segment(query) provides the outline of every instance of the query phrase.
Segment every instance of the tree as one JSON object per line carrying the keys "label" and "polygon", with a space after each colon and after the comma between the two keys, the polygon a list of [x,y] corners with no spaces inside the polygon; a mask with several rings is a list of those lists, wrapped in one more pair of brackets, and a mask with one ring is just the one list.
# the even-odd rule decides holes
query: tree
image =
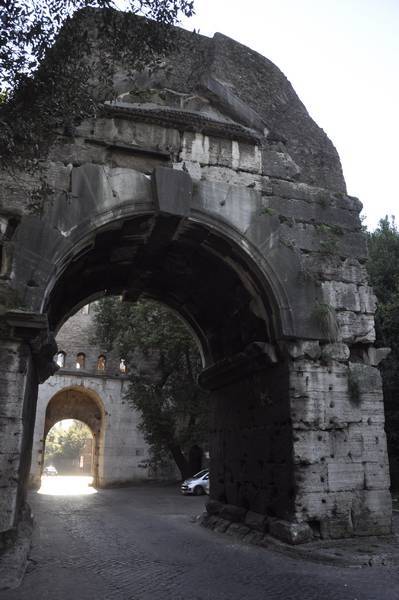
{"label": "tree", "polygon": [[93,339],[93,343],[99,343],[109,350],[116,349],[127,361],[130,384],[126,397],[132,406],[136,408],[141,416],[140,426],[155,458],[160,459],[167,453],[172,456],[183,478],[191,475],[198,469],[198,465],[190,461],[190,451],[197,446],[202,447],[207,444],[208,418],[208,395],[197,385],[197,377],[201,369],[201,362],[199,352],[191,334],[181,320],[160,304],[150,301],[140,301],[135,304],[123,303],[117,298],[107,298],[95,304],[94,313],[95,329]]}
{"label": "tree", "polygon": [[190,17],[193,13],[193,0],[126,0],[122,5],[126,12],[115,10],[119,2],[111,0],[6,0],[0,3],[0,161],[5,165],[24,159],[25,164],[44,155],[56,133],[70,135],[75,127],[83,118],[95,115],[101,102],[112,98],[115,69],[124,66],[128,70],[139,70],[159,60],[164,53],[176,48],[176,32],[169,26],[177,23],[180,14]]}
{"label": "tree", "polygon": [[78,459],[84,447],[86,440],[91,437],[90,429],[82,422],[74,420],[72,424],[68,429],[64,429],[54,426],[49,432],[47,436],[45,450],[46,463],[57,462],[58,457],[73,460]]}
{"label": "tree", "polygon": [[[399,458],[399,323],[399,232],[393,216],[390,220],[386,217],[380,220],[378,228],[373,232],[368,234],[369,257],[368,266],[369,279],[378,299],[378,306],[376,314],[376,343],[380,346],[387,346],[391,348],[391,353],[381,366],[381,371],[383,380],[387,438],[390,458]],[[394,480],[396,474],[392,473]]]}

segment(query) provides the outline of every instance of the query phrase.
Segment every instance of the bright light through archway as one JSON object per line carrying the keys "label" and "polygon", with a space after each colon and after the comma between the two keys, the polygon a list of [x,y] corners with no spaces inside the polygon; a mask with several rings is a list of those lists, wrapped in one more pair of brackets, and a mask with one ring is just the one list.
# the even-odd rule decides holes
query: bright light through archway
{"label": "bright light through archway", "polygon": [[93,481],[93,477],[89,476],[42,476],[41,481],[41,486],[38,492],[40,494],[58,496],[72,496],[89,495],[97,493],[97,490],[92,485]]}

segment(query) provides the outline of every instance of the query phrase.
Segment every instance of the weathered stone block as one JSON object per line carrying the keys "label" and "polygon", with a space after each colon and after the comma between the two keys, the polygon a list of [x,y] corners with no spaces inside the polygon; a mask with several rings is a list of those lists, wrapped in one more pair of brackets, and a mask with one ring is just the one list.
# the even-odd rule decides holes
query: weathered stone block
{"label": "weathered stone block", "polygon": [[181,161],[187,161],[196,162],[202,165],[206,165],[210,164],[210,144],[209,137],[199,133],[192,134],[186,132],[182,138],[182,149],[179,157]]}
{"label": "weathered stone block", "polygon": [[300,169],[288,153],[266,149],[262,149],[262,174],[269,176],[284,179],[296,179],[300,173]]}
{"label": "weathered stone block", "polygon": [[350,356],[350,349],[346,344],[338,342],[327,344],[323,346],[321,351],[321,355],[324,360],[329,360],[341,362],[347,362]]}
{"label": "weathered stone block", "polygon": [[95,120],[94,128],[85,134],[85,138],[91,138],[103,140],[112,143],[113,141],[124,144],[137,147],[141,146],[145,149],[164,150],[177,154],[180,148],[181,137],[178,130],[170,127],[164,127],[151,123],[146,123],[120,118],[100,118]]}
{"label": "weathered stone block", "polygon": [[322,280],[331,280],[357,284],[361,284],[367,282],[367,272],[365,266],[360,263],[357,259],[351,258],[341,259],[341,257],[330,255],[324,255],[315,252],[313,253],[308,253],[302,256],[302,260],[305,272],[308,272],[314,276],[316,276]]}
{"label": "weathered stone block", "polygon": [[337,512],[341,514],[350,513],[353,497],[353,492],[338,492],[322,494],[318,492],[311,492],[298,495],[295,501],[295,513],[299,521],[306,520],[325,520]]}
{"label": "weathered stone block", "polygon": [[382,382],[380,373],[377,368],[359,363],[351,363],[349,365],[349,371],[352,379],[358,387],[360,394],[367,394],[372,393],[377,395],[382,392]]}
{"label": "weathered stone block", "polygon": [[349,402],[348,387],[348,370],[346,365],[337,363],[333,365],[323,366],[305,361],[295,361],[290,376],[291,415],[295,429],[307,428],[318,429],[316,428],[331,429],[344,427],[351,422],[360,422],[362,418],[362,411],[359,404]]}
{"label": "weathered stone block", "polygon": [[19,344],[8,341],[2,340],[2,350],[0,356],[0,372],[3,378],[6,372],[9,376],[13,376],[17,373],[19,368],[20,360]]}
{"label": "weathered stone block", "polygon": [[334,281],[324,281],[322,285],[323,298],[325,303],[336,309],[340,309],[352,311],[360,311],[360,300],[357,286],[354,284],[343,283]]}
{"label": "weathered stone block", "polygon": [[49,152],[49,157],[51,161],[60,162],[66,165],[71,164],[75,166],[81,165],[85,163],[102,164],[102,165],[106,163],[107,151],[106,147],[87,143],[85,143],[83,139],[76,139],[73,143],[61,141],[56,142],[51,148]]}
{"label": "weathered stone block", "polygon": [[336,316],[339,328],[339,335],[342,341],[349,343],[373,343],[375,339],[374,317],[372,315],[358,314],[346,311],[337,312]]}
{"label": "weathered stone block", "polygon": [[236,537],[243,538],[250,532],[250,528],[245,525],[241,523],[234,522],[229,525],[226,531],[227,534],[233,537]]}
{"label": "weathered stone block", "polygon": [[65,165],[60,162],[49,162],[46,173],[46,178],[47,184],[51,189],[60,191],[64,191],[68,192],[70,190],[71,178],[72,164]]}
{"label": "weathered stone block", "polygon": [[[271,187],[270,178],[265,176],[261,176],[243,171],[235,171],[226,167],[216,166],[203,166],[201,170],[198,178],[208,181],[213,181],[231,185],[253,188],[254,190],[266,193],[271,193]],[[180,164],[186,164],[190,173],[189,163],[177,163]]]}
{"label": "weathered stone block", "polygon": [[318,341],[299,341],[287,343],[287,349],[290,356],[295,359],[300,358],[307,358],[316,359],[320,357],[321,352],[320,345]]}
{"label": "weathered stone block", "polygon": [[380,463],[387,461],[386,438],[385,430],[382,425],[351,424],[348,429],[348,441],[352,447],[351,452],[355,458],[359,458],[361,456],[363,461],[368,462],[368,461]]}
{"label": "weathered stone block", "polygon": [[252,511],[248,511],[245,516],[244,523],[251,529],[256,530],[260,532],[265,532],[268,527],[268,520],[266,516]]}
{"label": "weathered stone block", "polygon": [[369,490],[386,489],[389,485],[390,478],[389,473],[388,461],[378,463],[376,462],[367,462],[364,467],[365,471],[365,488]]}
{"label": "weathered stone block", "polygon": [[206,511],[211,515],[219,515],[224,505],[222,503],[212,499],[209,499],[207,503],[206,504]]}
{"label": "weathered stone block", "polygon": [[338,539],[353,536],[353,524],[350,511],[345,507],[343,512],[340,512],[338,508],[334,510],[334,514],[325,518],[320,524],[320,533],[322,539]]}
{"label": "weathered stone block", "polygon": [[363,463],[358,463],[330,462],[328,465],[328,486],[330,491],[342,491],[359,490],[364,489],[365,479]]}
{"label": "weathered stone block", "polygon": [[318,223],[321,230],[332,235],[343,235],[348,231],[353,231],[358,229],[358,218],[357,213],[340,208],[328,206],[321,206],[321,204],[313,201],[300,200],[296,198],[283,198],[280,196],[275,196],[268,192],[267,205],[278,213],[281,217],[295,221],[307,222],[311,224]]}
{"label": "weathered stone block", "polygon": [[183,162],[173,163],[173,170],[183,171],[189,174],[190,177],[194,180],[200,180],[202,177],[202,171],[201,166],[198,162],[186,161],[181,161]]}
{"label": "weathered stone block", "polygon": [[231,521],[218,517],[214,517],[217,518],[217,521],[213,528],[215,529],[213,530],[219,533],[223,533],[232,525]]}
{"label": "weathered stone block", "polygon": [[357,198],[348,196],[344,194],[333,192],[327,189],[301,182],[292,182],[281,180],[273,180],[273,194],[277,196],[281,196],[285,198],[295,198],[311,202],[316,202],[320,203],[322,207],[327,206],[336,207],[359,213],[362,208],[362,204]]}
{"label": "weathered stone block", "polygon": [[318,492],[322,493],[326,492],[328,488],[327,465],[323,463],[315,464],[314,463],[309,465],[297,464],[295,471],[295,481],[297,488],[299,494],[311,492]]}
{"label": "weathered stone block", "polygon": [[179,217],[183,217],[189,215],[193,187],[191,178],[186,172],[177,172],[171,169],[159,167],[154,172],[152,176],[153,186],[156,192],[156,210],[162,213]]}
{"label": "weathered stone block", "polygon": [[253,221],[259,214],[261,207],[261,197],[260,193],[248,188],[240,188],[236,186],[213,182],[202,181],[194,187],[194,193],[192,203],[192,208],[196,210],[205,210],[215,217],[225,221],[227,220],[243,233],[249,228]]}
{"label": "weathered stone block", "polygon": [[270,520],[270,529],[269,531],[272,536],[284,542],[294,545],[304,543],[313,540],[313,533],[310,527],[307,523],[296,523],[280,520]]}
{"label": "weathered stone block", "polygon": [[360,304],[360,308],[361,312],[370,313],[374,314],[376,310],[377,304],[377,299],[374,293],[372,288],[368,286],[359,286],[358,290],[359,294]]}
{"label": "weathered stone block", "polygon": [[[2,418],[13,419],[19,419],[22,415],[22,411],[23,409],[21,399],[21,395],[17,393],[19,390],[12,389],[13,386],[8,386],[10,387],[5,390],[10,389],[10,393],[3,396],[5,397],[0,396],[0,423]],[[4,383],[4,379],[0,378],[0,387]]]}
{"label": "weathered stone block", "polygon": [[206,514],[208,513],[201,515],[201,524],[205,527],[210,529],[214,529],[214,528],[218,523],[219,521],[217,516],[216,515]]}
{"label": "weathered stone block", "polygon": [[386,535],[391,533],[392,525],[392,503],[390,494],[388,489],[382,490],[369,490],[361,492],[355,495],[353,502],[353,519],[354,531],[356,535],[364,536],[369,535]]}
{"label": "weathered stone block", "polygon": [[20,448],[18,448],[18,451],[14,451],[11,449],[8,453],[6,448],[4,451],[0,449],[0,488],[10,485],[14,485],[19,479],[20,456],[19,452]]}
{"label": "weathered stone block", "polygon": [[367,259],[367,247],[363,233],[347,233],[345,236],[328,233],[310,224],[298,223],[293,228],[285,224],[281,225],[280,233],[282,242],[286,244],[293,245],[302,250],[309,252],[319,252],[324,255],[330,254],[345,257],[354,257],[360,259]]}
{"label": "weathered stone block", "polygon": [[4,417],[0,419],[0,453],[16,453],[20,451],[23,432],[23,424],[21,419],[15,419]]}
{"label": "weathered stone block", "polygon": [[[363,456],[364,448],[363,437],[361,433],[361,426],[353,425],[352,424],[343,430],[331,431],[332,452],[332,456],[335,460],[339,459],[343,459],[344,461],[361,458]],[[354,432],[353,427],[356,427],[358,430]]]}
{"label": "weathered stone block", "polygon": [[258,531],[250,530],[249,532],[243,539],[244,542],[250,544],[255,545],[259,545],[263,539],[264,535],[262,532]]}
{"label": "weathered stone block", "polygon": [[259,146],[240,143],[232,141],[232,165],[233,169],[250,173],[259,174],[263,175],[262,170],[262,155]]}
{"label": "weathered stone block", "polygon": [[379,348],[369,347],[367,350],[367,363],[373,366],[378,366],[381,362],[387,358],[391,351],[391,348]]}
{"label": "weathered stone block", "polygon": [[0,532],[7,531],[11,529],[14,525],[16,517],[16,508],[18,489],[16,485],[10,486],[5,487],[0,487]]}
{"label": "weathered stone block", "polygon": [[300,464],[311,464],[320,462],[321,459],[329,458],[331,453],[331,433],[328,431],[318,430],[300,430],[294,429],[294,442],[293,446],[295,463]]}
{"label": "weathered stone block", "polygon": [[232,522],[241,522],[244,520],[247,510],[241,507],[233,505],[225,504],[222,508],[219,514],[223,518]]}
{"label": "weathered stone block", "polygon": [[128,169],[117,168],[113,169],[88,163],[72,170],[72,190],[71,201],[68,214],[64,212],[57,216],[58,226],[63,231],[70,229],[72,222],[81,221],[92,217],[94,208],[105,210],[110,210],[121,204],[128,202],[142,206],[153,206],[151,187],[151,183],[148,177],[139,172]]}

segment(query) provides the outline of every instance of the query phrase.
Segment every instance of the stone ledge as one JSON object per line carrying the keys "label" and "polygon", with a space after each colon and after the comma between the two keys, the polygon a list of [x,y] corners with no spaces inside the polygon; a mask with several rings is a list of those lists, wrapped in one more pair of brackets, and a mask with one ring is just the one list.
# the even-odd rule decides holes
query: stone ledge
{"label": "stone ledge", "polygon": [[[349,568],[357,567],[394,566],[399,565],[399,535],[396,531],[393,535],[377,536],[365,536],[334,540],[312,540],[305,543],[294,545],[279,540],[266,533],[254,530],[248,531],[248,527],[244,523],[238,524],[233,524],[214,515],[204,513],[196,520],[203,526],[217,533],[227,533],[246,544],[255,545],[297,559],[307,560],[312,562]],[[398,524],[395,529],[399,529]]]}
{"label": "stone ledge", "polygon": [[267,533],[283,542],[293,545],[309,542],[313,539],[313,531],[307,523],[297,523],[269,517],[252,511],[247,511],[245,508],[222,503],[214,500],[209,500],[206,506],[207,511],[202,518],[202,523],[204,526],[229,535],[256,540],[259,544]]}
{"label": "stone ledge", "polygon": [[105,102],[102,108],[103,113],[112,117],[120,117],[145,122],[154,123],[162,126],[171,127],[179,129],[184,128],[185,131],[201,132],[205,135],[209,135],[229,139],[257,144],[261,140],[262,136],[256,131],[232,121],[225,121],[213,119],[203,114],[188,110],[157,106],[151,107],[144,107],[138,104],[134,104],[118,101]]}
{"label": "stone ledge", "polygon": [[[359,536],[342,539],[333,539],[325,540],[315,539],[299,544],[291,544],[275,538],[268,533],[249,528],[247,523],[232,523],[214,514],[204,513],[195,519],[204,527],[218,533],[226,533],[244,543],[262,547],[296,559],[300,559],[322,564],[333,565],[350,568],[368,567],[393,566],[399,565],[399,513],[394,523],[394,531],[393,535],[369,536]],[[212,500],[214,511],[220,503]]]}

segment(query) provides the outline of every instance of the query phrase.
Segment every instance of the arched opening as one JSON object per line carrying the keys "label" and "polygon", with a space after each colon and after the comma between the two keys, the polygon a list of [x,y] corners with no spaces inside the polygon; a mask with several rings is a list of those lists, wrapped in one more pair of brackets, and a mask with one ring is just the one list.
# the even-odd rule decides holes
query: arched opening
{"label": "arched opening", "polygon": [[98,356],[97,363],[97,371],[102,372],[104,372],[106,368],[106,359],[105,355],[102,354]]}
{"label": "arched opening", "polygon": [[[62,389],[53,396],[48,403],[45,414],[41,468],[42,474],[46,474],[46,467],[53,466],[60,475],[84,475],[91,478],[94,486],[98,486],[99,480],[102,441],[104,412],[100,400],[95,393],[90,390],[77,386],[70,388]],[[66,452],[62,448],[56,449],[64,440],[66,444]]]}
{"label": "arched opening", "polygon": [[280,325],[278,304],[252,256],[252,251],[233,230],[218,230],[215,225],[194,220],[177,221],[169,217],[158,217],[155,223],[153,213],[112,222],[93,231],[87,241],[80,239],[80,254],[72,260],[64,256],[58,278],[52,285],[45,308],[48,313],[51,328],[56,331],[68,317],[89,300],[106,295],[122,295],[125,301],[147,298],[162,302],[182,317],[193,333],[201,350],[203,368],[199,383],[211,393],[210,408],[212,415],[210,437],[211,496],[217,500],[274,516],[285,518],[292,513],[294,492],[292,446],[287,367],[284,355],[278,344]]}
{"label": "arched opening", "polygon": [[62,351],[59,351],[56,356],[55,363],[61,368],[65,367],[65,365],[66,353]]}
{"label": "arched opening", "polygon": [[76,369],[85,369],[86,359],[86,357],[84,353],[83,352],[79,352],[76,356]]}
{"label": "arched opening", "polygon": [[55,495],[79,495],[91,493],[89,486],[93,484],[95,438],[92,431],[84,422],[74,419],[64,419],[54,424],[48,432],[44,441],[43,468],[39,493]]}
{"label": "arched opening", "polygon": [[43,464],[43,474],[51,474],[51,467],[54,467],[58,475],[86,475],[91,476],[93,471],[94,446],[94,442],[93,434],[88,426],[81,421],[74,419],[63,419],[55,424],[49,431],[46,437]]}

